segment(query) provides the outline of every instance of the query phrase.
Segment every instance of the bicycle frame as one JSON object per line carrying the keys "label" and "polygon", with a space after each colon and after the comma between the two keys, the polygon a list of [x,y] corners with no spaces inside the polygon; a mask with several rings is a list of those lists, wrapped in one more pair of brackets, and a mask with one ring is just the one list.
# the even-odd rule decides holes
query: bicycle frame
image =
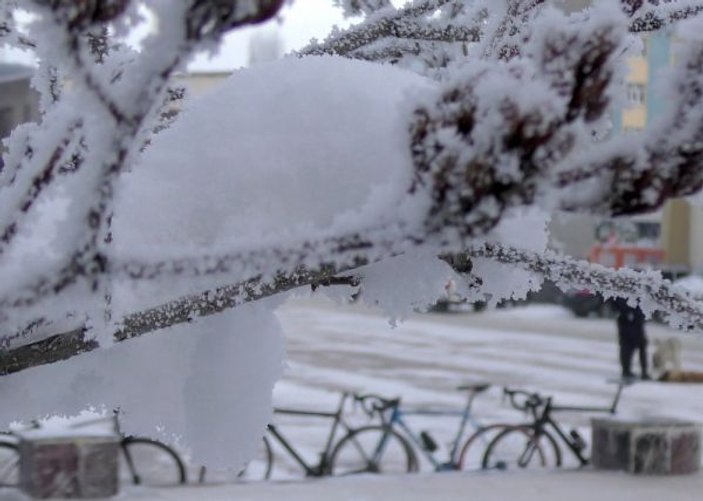
{"label": "bicycle frame", "polygon": [[[543,410],[538,416],[536,411],[534,411],[534,421],[528,425],[534,430],[534,434],[523,454],[524,455],[529,455],[525,458],[527,463],[536,449],[535,447],[531,447],[530,444],[537,444],[542,435],[546,433],[547,427],[551,428],[576,457],[581,465],[584,466],[588,464],[589,460],[582,454],[582,450],[571,437],[567,435],[555,420],[551,417],[551,413],[555,408],[552,406],[551,397],[546,400]],[[561,466],[561,453],[558,451],[557,465]]]}
{"label": "bicycle frame", "polygon": [[320,458],[318,464],[314,465],[309,464],[298,452],[274,424],[269,424],[267,428],[270,436],[272,436],[304,471],[306,476],[311,477],[317,477],[326,475],[329,470],[329,464],[330,456],[337,432],[341,428],[348,432],[352,429],[346,422],[343,417],[344,408],[350,394],[345,392],[341,397],[336,412],[312,411],[284,408],[274,408],[274,414],[325,418],[333,420],[323,451],[320,454]]}
{"label": "bicycle frame", "polygon": [[[465,405],[462,411],[442,410],[403,409],[399,407],[394,408],[387,423],[392,427],[397,425],[411,441],[423,454],[432,465],[436,471],[452,471],[458,469],[458,460],[457,455],[460,443],[469,422],[476,430],[482,426],[471,417],[471,408],[474,399],[479,392],[474,390],[470,392]],[[443,462],[438,460],[435,453],[427,449],[423,444],[420,434],[415,433],[405,421],[402,417],[411,415],[420,416],[460,416],[460,419],[457,431],[452,441],[447,461]]]}
{"label": "bicycle frame", "polygon": [[[593,406],[557,406],[552,404],[552,397],[548,397],[545,401],[542,409],[539,414],[537,408],[532,406],[533,422],[528,425],[534,430],[535,443],[537,442],[545,429],[549,426],[569,449],[574,455],[582,466],[586,466],[590,461],[583,453],[583,448],[575,438],[564,432],[563,428],[552,417],[552,412],[601,412],[615,414],[623,389],[626,383],[619,383],[611,405],[609,407]],[[524,454],[529,451],[529,447],[522,453]]]}

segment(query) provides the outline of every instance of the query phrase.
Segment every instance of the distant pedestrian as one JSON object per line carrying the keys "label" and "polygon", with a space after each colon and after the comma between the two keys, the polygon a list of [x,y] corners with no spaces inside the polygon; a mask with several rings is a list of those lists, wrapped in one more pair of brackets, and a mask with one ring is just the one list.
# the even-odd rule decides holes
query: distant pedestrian
{"label": "distant pedestrian", "polygon": [[614,302],[614,306],[618,313],[617,322],[621,369],[623,378],[634,378],[631,367],[633,355],[635,351],[639,351],[639,359],[641,371],[641,378],[645,380],[650,379],[648,371],[647,346],[647,340],[645,330],[645,317],[639,306],[634,307],[630,306],[625,298],[617,298]]}

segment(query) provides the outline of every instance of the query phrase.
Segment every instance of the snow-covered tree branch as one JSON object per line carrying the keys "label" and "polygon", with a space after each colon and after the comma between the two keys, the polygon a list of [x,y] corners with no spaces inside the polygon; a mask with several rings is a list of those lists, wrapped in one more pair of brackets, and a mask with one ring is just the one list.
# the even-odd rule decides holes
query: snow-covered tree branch
{"label": "snow-covered tree branch", "polygon": [[[190,100],[173,80],[197,51],[213,49],[226,32],[273,18],[284,0],[91,1],[13,0],[0,10],[0,43],[34,51],[39,61],[33,85],[42,93],[42,121],[18,126],[7,141],[0,178],[0,376],[85,354],[115,350],[112,344],[168,329],[198,329],[199,317],[240,309],[270,325],[251,303],[275,303],[276,295],[305,286],[345,285],[397,315],[440,296],[448,279],[462,280],[465,295],[474,298],[506,296],[549,278],[564,287],[587,285],[604,293],[639,298],[648,311],[660,310],[677,327],[703,326],[703,307],[652,273],[610,270],[546,252],[545,222],[553,211],[616,216],[657,210],[668,199],[696,193],[703,184],[703,71],[702,0],[598,2],[588,11],[567,15],[545,0],[466,1],[462,0],[415,0],[400,8],[385,0],[347,0],[337,3],[361,21],[276,63],[237,72],[221,88],[202,99]],[[668,78],[669,109],[664,119],[640,134],[607,136],[612,113],[622,96],[624,61],[637,32],[676,28],[682,47]],[[155,27],[137,52],[125,46],[124,38],[140,24],[145,9]],[[28,23],[16,22],[20,9],[31,14]],[[390,301],[394,287],[402,298]],[[241,324],[256,330],[256,321]]]}

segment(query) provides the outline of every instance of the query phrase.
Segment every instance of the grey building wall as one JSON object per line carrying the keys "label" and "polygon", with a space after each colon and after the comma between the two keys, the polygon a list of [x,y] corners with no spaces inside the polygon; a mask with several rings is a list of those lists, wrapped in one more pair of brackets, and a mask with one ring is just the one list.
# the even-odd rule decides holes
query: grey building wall
{"label": "grey building wall", "polygon": [[591,0],[555,0],[555,4],[561,8],[568,12],[576,12],[582,10],[587,7],[591,4]]}
{"label": "grey building wall", "polygon": [[579,258],[585,258],[595,242],[595,228],[601,218],[577,214],[555,214],[549,224],[550,238],[550,247],[571,256]]}
{"label": "grey building wall", "polygon": [[6,137],[16,125],[29,121],[35,121],[39,119],[39,97],[37,92],[30,87],[30,80],[33,73],[32,69],[21,65],[0,63],[0,138]]}

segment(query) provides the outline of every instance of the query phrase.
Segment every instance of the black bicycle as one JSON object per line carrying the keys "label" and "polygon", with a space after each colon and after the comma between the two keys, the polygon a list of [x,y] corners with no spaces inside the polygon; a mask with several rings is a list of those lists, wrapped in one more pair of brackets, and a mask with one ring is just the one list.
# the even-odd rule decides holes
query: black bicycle
{"label": "black bicycle", "polygon": [[611,405],[607,407],[589,406],[562,406],[554,405],[552,397],[544,397],[536,393],[505,388],[504,392],[509,398],[512,406],[520,410],[527,411],[531,416],[531,423],[506,426],[487,446],[482,461],[483,468],[506,468],[513,467],[526,468],[561,467],[563,458],[560,442],[564,444],[582,466],[588,465],[589,459],[585,454],[587,443],[576,429],[572,429],[567,433],[562,426],[552,416],[552,412],[590,412],[615,414],[624,387],[630,383],[626,381],[619,381]]}
{"label": "black bicycle", "polygon": [[[149,438],[124,435],[120,432],[119,425],[118,412],[112,416],[72,423],[70,427],[74,428],[92,425],[100,421],[112,420],[115,431],[120,437],[119,478],[121,482],[127,482],[142,486],[159,487],[173,486],[187,483],[186,469],[178,454],[170,447],[163,443]],[[18,487],[20,482],[19,467],[20,458],[19,437],[14,433],[2,433],[0,437],[0,487]],[[31,427],[36,428],[41,426],[39,422],[33,422]]]}
{"label": "black bicycle", "polygon": [[[345,475],[366,472],[370,473],[393,472],[408,472],[416,470],[416,460],[410,444],[400,435],[392,431],[383,445],[378,448],[378,437],[386,432],[384,425],[368,425],[360,427],[352,427],[345,418],[345,407],[349,400],[368,410],[368,397],[361,395],[343,393],[335,412],[323,412],[283,408],[274,409],[275,414],[326,418],[333,420],[324,449],[320,452],[317,464],[312,465],[306,462],[274,424],[268,426],[269,436],[276,440],[304,471],[306,476]],[[340,427],[346,433],[340,440],[336,440]]]}
{"label": "black bicycle", "polygon": [[[373,419],[375,412],[369,408],[368,397],[345,392],[341,396],[336,410],[330,412],[304,409],[274,408],[274,415],[299,416],[332,420],[324,447],[318,455],[317,463],[310,463],[284,434],[276,423],[272,423],[267,426],[267,433],[262,439],[257,455],[238,476],[239,480],[249,481],[266,480],[271,476],[275,460],[272,443],[276,443],[303,471],[306,477],[320,477],[330,475],[343,475],[365,472],[407,472],[416,470],[416,459],[408,442],[392,430],[389,438],[381,448],[372,449],[378,443],[379,425],[354,426],[349,422],[348,409],[349,405],[360,405],[365,411],[366,419]],[[202,468],[200,472],[200,481],[205,482],[206,469]],[[382,432],[386,434],[386,429],[382,427]]]}

